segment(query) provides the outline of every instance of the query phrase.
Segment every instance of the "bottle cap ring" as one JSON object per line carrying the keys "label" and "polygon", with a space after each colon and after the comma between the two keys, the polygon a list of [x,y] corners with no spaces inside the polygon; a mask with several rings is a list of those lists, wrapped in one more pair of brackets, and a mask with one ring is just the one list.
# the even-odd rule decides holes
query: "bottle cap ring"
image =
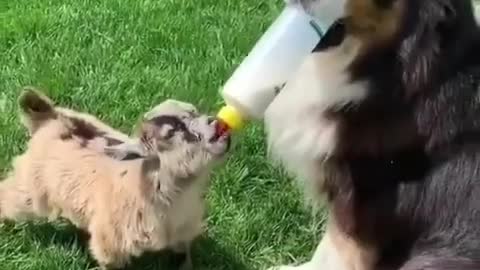
{"label": "bottle cap ring", "polygon": [[243,118],[239,112],[233,106],[227,105],[220,109],[220,110],[217,115],[217,117],[228,125],[231,129],[236,130],[240,129],[243,125]]}

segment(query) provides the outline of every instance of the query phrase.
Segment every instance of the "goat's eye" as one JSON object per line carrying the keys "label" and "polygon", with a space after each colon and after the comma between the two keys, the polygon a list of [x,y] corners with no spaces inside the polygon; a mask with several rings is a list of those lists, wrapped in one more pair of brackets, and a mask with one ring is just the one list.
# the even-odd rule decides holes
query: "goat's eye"
{"label": "goat's eye", "polygon": [[202,135],[196,132],[185,132],[184,135],[185,140],[189,142],[198,142],[202,140]]}
{"label": "goat's eye", "polygon": [[166,139],[172,139],[170,138],[174,137],[175,133],[175,129],[172,129],[168,130],[166,135],[165,138]]}

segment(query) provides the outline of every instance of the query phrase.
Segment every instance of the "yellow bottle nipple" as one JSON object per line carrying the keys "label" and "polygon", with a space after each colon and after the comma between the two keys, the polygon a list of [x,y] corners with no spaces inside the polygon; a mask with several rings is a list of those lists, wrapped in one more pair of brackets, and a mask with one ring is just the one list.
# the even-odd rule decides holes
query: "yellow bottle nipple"
{"label": "yellow bottle nipple", "polygon": [[235,130],[240,129],[243,125],[244,120],[242,116],[238,110],[232,106],[228,105],[222,107],[216,116],[232,129]]}

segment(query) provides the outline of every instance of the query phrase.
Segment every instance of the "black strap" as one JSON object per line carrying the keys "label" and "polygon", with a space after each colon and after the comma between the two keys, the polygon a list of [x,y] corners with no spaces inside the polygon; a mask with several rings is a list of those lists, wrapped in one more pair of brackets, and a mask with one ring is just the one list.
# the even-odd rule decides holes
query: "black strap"
{"label": "black strap", "polygon": [[329,27],[312,52],[319,52],[327,49],[331,47],[338,46],[343,40],[345,36],[345,26],[344,19],[341,18],[337,20]]}

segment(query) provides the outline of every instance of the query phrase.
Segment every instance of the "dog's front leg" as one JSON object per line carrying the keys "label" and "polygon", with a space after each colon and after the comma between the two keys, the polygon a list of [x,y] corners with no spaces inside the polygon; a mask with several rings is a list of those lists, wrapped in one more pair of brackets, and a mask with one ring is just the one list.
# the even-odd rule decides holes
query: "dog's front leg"
{"label": "dog's front leg", "polygon": [[270,268],[269,270],[369,270],[375,261],[376,255],[373,249],[362,247],[355,241],[348,236],[338,230],[338,229],[334,224],[328,226],[326,231],[311,260],[303,264],[296,266],[279,266]]}
{"label": "dog's front leg", "polygon": [[350,270],[346,266],[344,260],[343,262],[339,253],[339,252],[333,244],[330,236],[328,230],[317,247],[315,252],[311,260],[307,262],[297,266],[279,266],[270,268],[269,270],[315,270],[319,269],[324,270]]}

